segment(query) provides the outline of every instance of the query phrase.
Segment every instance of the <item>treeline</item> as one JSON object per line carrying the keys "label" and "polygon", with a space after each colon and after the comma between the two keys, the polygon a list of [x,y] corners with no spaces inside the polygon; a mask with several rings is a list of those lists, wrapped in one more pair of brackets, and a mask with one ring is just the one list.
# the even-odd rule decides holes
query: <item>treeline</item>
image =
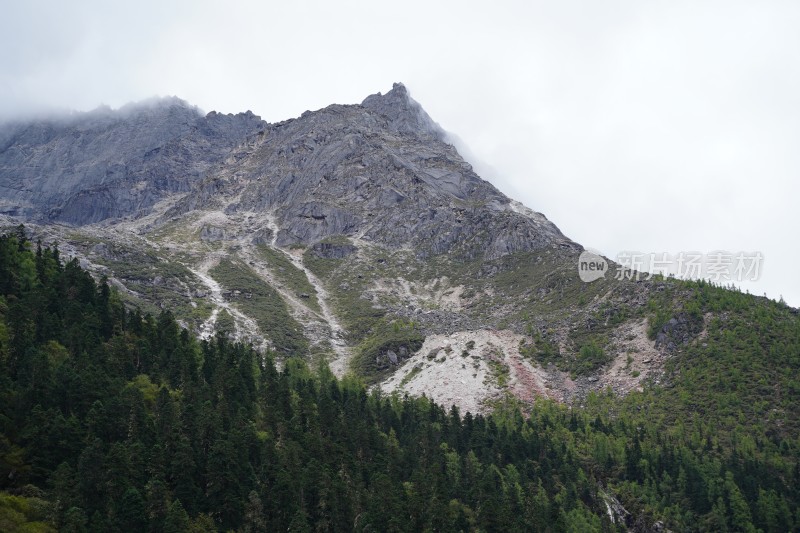
{"label": "treeline", "polygon": [[683,427],[665,419],[668,403],[647,395],[621,402],[609,395],[592,396],[580,410],[540,401],[523,415],[513,404],[488,418],[441,407],[425,399],[389,397],[368,390],[355,379],[336,380],[325,366],[309,369],[300,358],[287,359],[279,372],[270,356],[220,337],[201,343],[179,327],[168,310],[155,317],[128,310],[103,280],[99,284],[74,261],[63,264],[56,249],[32,245],[21,231],[0,238],[0,468],[0,531],[601,531],[646,530],[658,521],[675,531],[736,530],[790,531],[797,528],[800,479],[796,458],[797,435],[756,433],[768,441],[731,445],[735,427],[724,440],[699,421]]}

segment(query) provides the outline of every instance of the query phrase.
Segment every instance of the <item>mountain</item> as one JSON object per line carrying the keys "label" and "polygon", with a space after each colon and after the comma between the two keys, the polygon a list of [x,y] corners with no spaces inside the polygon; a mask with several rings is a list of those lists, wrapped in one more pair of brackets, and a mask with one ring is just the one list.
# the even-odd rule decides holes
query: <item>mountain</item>
{"label": "mountain", "polygon": [[[411,246],[418,255],[462,254],[472,258],[485,252],[487,257],[497,257],[519,251],[528,251],[554,245],[575,246],[543,217],[524,217],[514,212],[509,199],[475,174],[472,169],[444,139],[444,134],[409,96],[404,86],[397,84],[386,96],[372,95],[359,106],[332,106],[265,129],[256,142],[234,154],[237,164],[200,185],[196,195],[185,199],[167,214],[171,216],[198,209],[207,210],[222,207],[226,215],[271,213],[279,229],[276,245],[314,244],[325,238],[340,235],[362,239],[394,249]],[[224,188],[223,199],[216,193]]]}
{"label": "mountain", "polygon": [[[371,95],[358,105],[333,105],[272,125],[251,114],[204,114],[176,97],[0,127],[0,222],[7,234],[0,262],[0,354],[10,370],[2,385],[3,473],[21,469],[41,487],[47,481],[65,491],[75,467],[86,473],[93,456],[120,465],[121,418],[148,425],[174,397],[189,424],[214,423],[217,441],[196,427],[179,438],[194,440],[191,486],[222,498],[214,483],[201,484],[213,464],[266,464],[254,457],[234,459],[246,427],[254,428],[247,446],[274,441],[284,474],[259,472],[261,489],[247,471],[240,474],[266,501],[287,474],[309,476],[298,490],[314,507],[288,503],[269,509],[271,524],[324,523],[326,499],[310,493],[318,468],[301,474],[288,447],[344,447],[352,454],[392,454],[389,508],[413,514],[425,498],[419,488],[431,485],[429,514],[415,514],[414,523],[436,528],[426,517],[441,514],[437,501],[449,501],[453,529],[491,530],[518,517],[526,527],[548,515],[557,531],[572,528],[785,531],[797,526],[800,478],[800,381],[800,321],[796,308],[706,283],[645,276],[623,276],[611,261],[605,276],[586,284],[577,273],[582,249],[544,216],[507,197],[476,174],[401,83],[387,93]],[[342,480],[363,476],[366,487],[345,482],[349,507],[334,513],[354,523],[379,473],[339,469]],[[342,424],[337,434],[314,438],[325,405]],[[239,527],[247,494],[237,494],[237,506],[216,519],[227,527]],[[70,451],[46,439],[45,420],[56,420]],[[0,525],[6,508],[36,504],[35,490],[30,502],[0,499]],[[387,527],[390,520],[370,498],[370,519]],[[119,520],[114,502],[107,502],[100,520]],[[208,511],[195,490],[191,518]],[[441,471],[452,477],[429,485],[423,476]],[[244,347],[230,340],[248,342],[259,351],[257,365]],[[360,435],[355,451],[341,442],[350,432]],[[92,486],[84,482],[81,502],[92,502]],[[124,445],[154,441],[146,431]],[[369,432],[354,421],[379,420]],[[56,477],[57,457],[71,463]],[[282,410],[280,416],[263,413],[263,404]],[[165,448],[176,454],[171,436],[163,434]],[[434,404],[456,408],[450,418]],[[83,276],[81,268],[89,270],[101,286]],[[179,490],[169,478],[169,499]],[[110,399],[125,396],[124,408]],[[424,454],[416,446],[425,434]]]}
{"label": "mountain", "polygon": [[12,227],[20,221],[98,274],[108,276],[130,304],[152,311],[170,307],[182,324],[207,339],[220,329],[285,357],[296,355],[325,358],[339,377],[350,371],[386,389],[421,394],[474,411],[485,411],[508,394],[527,402],[540,395],[567,402],[608,386],[623,395],[661,377],[674,352],[704,334],[710,317],[689,323],[676,310],[677,329],[660,332],[680,339],[656,344],[648,320],[648,302],[670,287],[663,279],[634,282],[609,275],[588,285],[575,274],[581,246],[564,236],[546,217],[512,200],[477,175],[403,85],[398,83],[387,93],[370,95],[359,105],[334,105],[271,125],[249,112],[236,115],[206,114],[177,98],[156,99],[113,111],[106,108],[35,122],[0,126],[0,201]]}
{"label": "mountain", "polygon": [[[371,95],[359,105],[334,105],[276,124],[267,124],[249,112],[240,115],[202,114],[176,97],[67,116],[44,122],[8,124],[0,128],[0,204],[6,214],[35,226],[94,271],[108,275],[132,303],[146,307],[170,305],[185,325],[208,337],[221,323],[237,338],[247,339],[286,355],[307,349],[326,354],[339,375],[351,368],[373,380],[387,375],[412,355],[423,336],[465,334],[476,343],[517,311],[499,303],[504,297],[489,279],[506,267],[491,263],[514,257],[565,268],[583,248],[567,238],[547,218],[513,201],[478,176],[447,140],[447,135],[399,83],[387,93]],[[408,342],[377,340],[400,323],[412,326]],[[552,282],[543,279],[536,292],[540,300],[553,292]],[[488,371],[479,360],[479,381]],[[512,328],[521,334],[523,325],[514,319]],[[449,273],[457,263],[463,272]],[[267,315],[281,316],[275,325]]]}
{"label": "mountain", "polygon": [[[634,531],[795,531],[800,474],[790,439],[777,440],[759,431],[760,423],[740,417],[741,429],[728,435],[718,431],[720,419],[751,386],[737,390],[737,398],[726,398],[713,382],[699,399],[704,418],[666,424],[663,417],[675,409],[663,396],[631,394],[631,403],[609,395],[589,395],[586,406],[565,406],[543,399],[525,407],[525,417],[512,405],[502,405],[490,416],[463,414],[421,398],[387,396],[351,378],[337,380],[323,364],[311,369],[301,357],[288,358],[279,372],[270,353],[259,353],[222,335],[202,344],[178,326],[169,310],[155,317],[128,309],[105,282],[98,283],[73,260],[63,264],[57,249],[32,245],[20,230],[0,236],[0,489],[0,527],[4,531],[426,531]],[[762,316],[756,323],[796,349],[800,338],[774,306],[750,306],[746,296],[704,286],[700,294],[732,316]],[[724,351],[722,366],[738,370],[758,361],[744,326],[736,339],[746,349]],[[715,377],[707,356],[698,351],[693,366],[702,378]],[[684,382],[669,393],[682,401],[689,384]],[[722,349],[727,344],[708,335],[708,343]]]}
{"label": "mountain", "polygon": [[78,113],[33,123],[11,123],[0,126],[0,212],[39,222],[58,222],[81,225],[140,214],[168,195],[189,191],[193,182],[202,177],[208,169],[221,162],[227,153],[264,125],[259,118],[249,112],[234,116],[212,113],[203,117],[197,109],[176,98],[167,98],[125,106],[116,112],[103,107],[89,113]]}
{"label": "mountain", "polygon": [[4,213],[39,222],[62,222],[78,226],[146,214],[160,199],[192,190],[168,215],[213,207],[220,202],[217,187],[235,188],[220,200],[231,201],[233,193],[243,195],[235,204],[226,205],[228,215],[244,211],[275,212],[281,229],[277,244],[314,243],[327,236],[361,234],[374,241],[394,247],[409,245],[432,254],[450,253],[456,242],[467,242],[470,249],[488,249],[493,257],[542,247],[554,240],[568,244],[556,227],[542,217],[514,220],[510,228],[506,218],[491,215],[511,210],[510,200],[477,175],[445,140],[445,134],[410,97],[403,84],[396,84],[387,95],[371,95],[359,106],[334,106],[271,126],[250,113],[231,116],[212,112],[205,116],[182,100],[170,98],[129,106],[115,112],[103,108],[42,123],[5,125],[0,132],[0,193]]}

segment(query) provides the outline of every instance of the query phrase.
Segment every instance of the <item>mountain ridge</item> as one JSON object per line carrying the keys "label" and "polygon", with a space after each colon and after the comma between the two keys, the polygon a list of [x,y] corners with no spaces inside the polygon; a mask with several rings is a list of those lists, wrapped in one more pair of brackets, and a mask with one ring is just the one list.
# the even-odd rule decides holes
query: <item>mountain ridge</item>
{"label": "mountain ridge", "polygon": [[[247,147],[232,154],[232,158],[244,160],[237,179],[221,180],[214,176],[198,188],[198,194],[187,198],[185,206],[177,205],[173,213],[197,208],[202,201],[212,201],[223,180],[229,186],[242,188],[243,200],[237,205],[227,206],[228,211],[239,208],[251,211],[275,210],[282,228],[277,240],[280,245],[305,244],[336,234],[360,235],[394,247],[410,245],[419,249],[425,248],[413,237],[422,233],[431,254],[449,252],[458,239],[477,238],[477,228],[484,220],[463,223],[464,216],[490,211],[496,214],[507,212],[518,224],[506,232],[508,239],[474,245],[473,249],[487,249],[490,258],[555,243],[573,245],[543,216],[516,216],[509,199],[487,182],[479,178],[451,145],[444,141],[444,133],[409,96],[405,88],[399,84],[385,96],[372,95],[366,99],[368,107],[332,105],[317,111],[303,113],[299,118],[269,126]],[[504,235],[504,226],[487,230],[491,236]],[[389,208],[398,208],[402,216],[389,213]],[[412,215],[420,223],[408,224]],[[409,124],[416,124],[422,129],[409,129]],[[386,109],[400,111],[386,115]]]}
{"label": "mountain ridge", "polygon": [[140,213],[168,194],[188,190],[192,176],[197,177],[214,163],[220,161],[227,151],[260,127],[262,120],[251,113],[235,115],[203,114],[176,97],[125,106],[118,110],[100,109],[49,120],[28,123],[18,122],[0,125],[0,212],[30,220],[49,221],[80,225]]}
{"label": "mountain ridge", "polygon": [[[360,104],[330,106],[270,125],[253,115],[198,114],[194,107],[176,100],[119,118],[102,109],[84,130],[34,124],[17,136],[0,133],[0,289],[0,356],[11,373],[2,376],[0,454],[3,484],[16,494],[0,493],[0,521],[74,523],[79,531],[92,512],[92,528],[134,530],[164,522],[158,513],[144,513],[145,499],[156,510],[168,501],[179,523],[236,528],[262,515],[276,530],[331,525],[330,495],[346,496],[353,506],[332,511],[345,529],[404,529],[397,517],[416,516],[405,529],[607,531],[730,530],[791,531],[800,525],[800,415],[800,320],[795,308],[711,284],[651,276],[625,276],[609,261],[605,276],[587,284],[577,275],[581,248],[544,216],[514,201],[479,176],[401,84],[385,95],[371,95]],[[155,467],[171,455],[171,474],[163,477]],[[97,477],[103,463],[113,475]],[[63,187],[42,195],[52,182]],[[117,496],[99,497],[105,486]]]}
{"label": "mountain ridge", "polygon": [[[308,175],[329,179],[336,166],[373,148],[368,138],[381,130],[400,139],[379,138],[376,142],[397,145],[378,154],[384,161],[361,161],[366,168],[380,163],[385,176],[409,173],[412,180],[436,191],[424,198],[426,208],[444,207],[456,213],[431,213],[431,223],[411,227],[395,217],[383,223],[384,228],[403,228],[389,236],[378,230],[370,234],[396,246],[403,245],[416,230],[424,231],[432,241],[444,223],[450,226],[451,235],[431,244],[430,253],[445,253],[463,235],[457,227],[465,209],[449,200],[472,201],[485,202],[491,210],[515,212],[509,206],[510,200],[474,173],[471,168],[445,140],[445,133],[410,96],[404,85],[398,83],[386,94],[369,95],[361,104],[346,106],[334,105],[271,125],[251,113],[224,116],[213,111],[202,117],[195,108],[175,97],[142,104],[131,104],[117,111],[104,111],[98,120],[93,112],[73,117],[63,126],[48,124],[25,127],[18,127],[0,152],[0,212],[30,220],[61,222],[79,226],[129,216],[139,218],[167,195],[191,192],[195,186],[201,200],[215,192],[202,189],[203,178],[220,166],[232,164],[231,158],[245,158],[247,150],[275,142],[270,135],[285,143],[273,154],[293,159],[285,169],[290,176],[271,177],[276,190],[288,192],[287,198],[272,199],[271,193],[251,186],[242,207],[259,209],[276,202],[289,219],[331,220],[327,230],[296,220],[278,240],[285,245],[363,228],[367,212],[353,213],[329,202],[323,203],[298,194],[299,190],[318,186]],[[508,240],[487,244],[492,257],[545,244],[548,239],[571,244],[544,216],[530,217],[534,227],[513,227]],[[410,184],[380,183],[376,176],[368,177],[380,189],[368,209],[386,209],[413,196]],[[345,176],[352,181],[330,193],[341,199],[364,184],[365,176]],[[314,162],[292,156],[295,151],[312,151],[318,147],[327,148]],[[424,143],[441,143],[435,150],[426,149]],[[293,172],[306,170],[302,180],[296,180]],[[346,200],[361,201],[364,195],[356,194]],[[190,197],[188,209],[197,205],[197,198]],[[489,234],[501,233],[503,228],[494,228]],[[420,141],[404,148],[411,138]],[[314,134],[314,128],[332,131]],[[84,139],[94,133],[98,140]],[[546,234],[546,239],[537,239],[537,234]],[[277,166],[274,156],[268,164]],[[342,119],[352,126],[343,128]],[[342,135],[342,142],[331,138]],[[353,167],[345,171],[358,173]]]}
{"label": "mountain ridge", "polygon": [[[249,113],[236,115],[200,114],[196,108],[177,98],[129,106],[123,116],[105,110],[99,120],[106,126],[93,141],[100,148],[77,159],[90,171],[86,183],[66,182],[55,206],[43,195],[44,206],[22,208],[2,187],[27,149],[26,161],[60,160],[52,152],[69,155],[76,138],[93,145],[73,130],[59,130],[54,138],[30,139],[0,153],[0,200],[8,207],[3,211],[31,224],[50,241],[65,242],[65,250],[99,275],[106,275],[132,306],[174,307],[183,324],[205,338],[222,328],[235,337],[287,357],[309,350],[326,359],[339,377],[351,371],[377,383],[400,371],[402,379],[381,386],[438,395],[441,384],[411,370],[427,337],[442,345],[425,345],[427,350],[446,348],[452,336],[483,348],[472,366],[462,365],[455,370],[466,375],[455,403],[489,409],[489,401],[509,390],[528,399],[532,383],[544,394],[564,401],[607,382],[581,377],[577,386],[563,368],[547,371],[525,360],[521,350],[533,329],[545,333],[565,351],[581,348],[570,332],[576,319],[566,310],[576,299],[610,300],[626,306],[631,296],[612,281],[585,285],[577,280],[574,269],[583,247],[567,238],[545,216],[515,202],[475,173],[403,84],[396,83],[388,93],[367,96],[360,104],[334,104],[272,125]],[[118,173],[107,179],[96,178],[114,159],[128,158]],[[509,382],[495,387],[497,368],[515,369]],[[659,367],[620,387],[622,393],[636,386]],[[135,142],[115,141],[109,131],[119,136],[133,130]],[[38,176],[29,171],[28,184]]]}
{"label": "mountain ridge", "polygon": [[[94,137],[67,129],[37,145],[36,136],[0,153],[0,199],[13,220],[25,221],[46,242],[61,242],[65,252],[116,286],[128,304],[153,311],[170,306],[183,325],[205,339],[220,331],[280,355],[277,361],[296,356],[323,358],[339,377],[351,372],[386,390],[426,394],[443,402],[485,411],[506,394],[529,401],[541,394],[567,403],[609,386],[621,396],[662,379],[667,364],[685,344],[695,342],[709,324],[693,321],[677,342],[656,346],[651,334],[649,301],[671,286],[663,280],[619,280],[609,275],[588,285],[577,277],[578,256],[582,250],[543,215],[515,202],[478,175],[401,83],[387,93],[367,96],[360,104],[334,104],[272,125],[251,114],[202,114],[179,98],[131,108],[122,119],[99,118],[108,127]],[[18,161],[58,161],[77,149],[74,138],[96,148],[75,159],[88,170],[87,187],[68,181],[54,203],[42,194],[42,206],[21,206],[7,186],[15,168],[26,172],[29,194],[38,175]],[[102,175],[116,156],[120,170],[109,177]],[[127,131],[137,132],[137,142],[115,139]],[[448,381],[436,377],[447,367]],[[162,124],[149,134],[147,125]]]}

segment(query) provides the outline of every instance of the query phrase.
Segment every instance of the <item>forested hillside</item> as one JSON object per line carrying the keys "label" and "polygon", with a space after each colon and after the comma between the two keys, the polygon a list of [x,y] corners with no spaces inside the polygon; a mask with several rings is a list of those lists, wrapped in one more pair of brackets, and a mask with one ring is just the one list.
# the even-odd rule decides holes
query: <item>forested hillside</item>
{"label": "forested hillside", "polygon": [[677,307],[689,317],[713,316],[702,339],[672,359],[667,381],[621,399],[610,394],[590,395],[583,406],[563,406],[543,399],[528,407],[509,403],[491,416],[475,416],[419,399],[392,397],[369,391],[355,379],[336,380],[326,367],[309,368],[302,358],[289,358],[278,372],[269,353],[262,355],[219,334],[212,341],[196,341],[166,310],[156,317],[127,309],[105,282],[98,283],[74,261],[63,264],[57,250],[28,242],[23,230],[0,238],[0,531],[606,531],[668,529],[679,531],[791,531],[800,527],[799,419],[800,321],[793,311],[777,303],[706,285],[677,285],[652,304],[654,328]]}

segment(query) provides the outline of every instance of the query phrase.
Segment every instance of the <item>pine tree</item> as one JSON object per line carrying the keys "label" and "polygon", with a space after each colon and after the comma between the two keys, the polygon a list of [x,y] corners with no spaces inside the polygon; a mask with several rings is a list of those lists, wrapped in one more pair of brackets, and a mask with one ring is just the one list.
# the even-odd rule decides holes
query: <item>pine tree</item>
{"label": "pine tree", "polygon": [[253,533],[266,531],[266,521],[263,512],[263,508],[261,500],[257,492],[253,490],[249,493],[247,501],[245,505],[244,520],[243,529],[245,533]]}
{"label": "pine tree", "polygon": [[170,504],[163,523],[163,533],[184,533],[190,530],[190,522],[189,517],[178,498]]}
{"label": "pine tree", "polygon": [[115,513],[114,522],[116,527],[123,531],[145,531],[148,524],[145,503],[141,495],[137,489],[133,488],[128,488],[122,496],[115,506]]}

